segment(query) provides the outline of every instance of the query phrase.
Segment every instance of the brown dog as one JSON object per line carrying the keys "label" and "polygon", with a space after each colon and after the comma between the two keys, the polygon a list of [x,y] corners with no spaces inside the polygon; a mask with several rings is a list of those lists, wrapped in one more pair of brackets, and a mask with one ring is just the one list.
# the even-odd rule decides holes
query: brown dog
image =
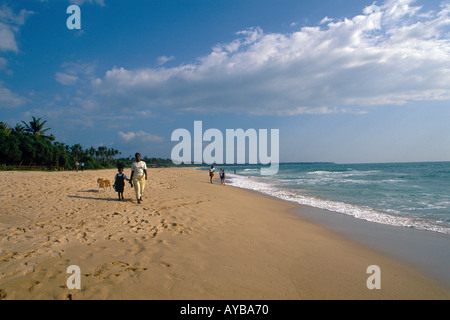
{"label": "brown dog", "polygon": [[111,191],[111,184],[109,180],[105,180],[101,178],[98,178],[97,182],[99,186],[99,189],[102,188],[106,191],[106,188],[109,187]]}

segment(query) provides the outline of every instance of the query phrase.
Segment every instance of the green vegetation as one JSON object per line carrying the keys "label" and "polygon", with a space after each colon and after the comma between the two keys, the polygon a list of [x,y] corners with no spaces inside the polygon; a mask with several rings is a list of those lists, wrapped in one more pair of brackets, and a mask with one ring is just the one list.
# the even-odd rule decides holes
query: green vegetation
{"label": "green vegetation", "polygon": [[[75,169],[75,162],[84,162],[84,169],[98,169],[115,168],[120,163],[129,168],[135,157],[121,158],[117,159],[116,157],[121,154],[118,150],[100,145],[96,150],[93,146],[85,150],[79,143],[71,146],[55,141],[56,139],[52,134],[48,135],[45,133],[51,128],[45,128],[46,121],[32,117],[32,121],[27,123],[22,121],[25,126],[18,124],[13,128],[0,121],[0,170],[7,170],[21,169],[30,170],[71,170]],[[145,156],[142,160],[146,162],[149,167],[169,167],[174,165],[170,159],[148,158]]]}

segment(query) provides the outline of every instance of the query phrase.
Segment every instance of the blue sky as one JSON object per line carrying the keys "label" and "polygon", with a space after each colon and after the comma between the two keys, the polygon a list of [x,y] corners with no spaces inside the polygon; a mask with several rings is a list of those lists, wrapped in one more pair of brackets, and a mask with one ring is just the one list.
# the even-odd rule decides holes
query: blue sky
{"label": "blue sky", "polygon": [[[78,143],[85,147],[105,145],[120,150],[125,157],[138,151],[148,156],[169,158],[175,143],[170,140],[174,129],[185,128],[192,132],[194,120],[203,120],[203,129],[280,129],[280,161],[332,161],[342,163],[416,161],[450,161],[450,2],[437,0],[389,0],[385,1],[345,0],[187,0],[180,1],[126,0],[0,0],[0,120],[14,125],[33,116],[45,119],[58,141],[71,145]],[[66,28],[67,8],[72,3],[81,8],[81,31]]]}

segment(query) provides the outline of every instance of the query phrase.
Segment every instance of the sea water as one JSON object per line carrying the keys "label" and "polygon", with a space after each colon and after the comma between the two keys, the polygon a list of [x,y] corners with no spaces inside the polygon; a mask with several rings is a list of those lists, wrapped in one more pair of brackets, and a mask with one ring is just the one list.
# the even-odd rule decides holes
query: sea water
{"label": "sea water", "polygon": [[432,231],[446,234],[450,234],[450,162],[426,162],[420,163],[346,164],[324,163],[295,163],[281,164],[278,173],[272,176],[262,176],[258,166],[253,165],[231,166],[224,166],[227,176],[227,183],[234,186],[256,191],[282,199],[327,210],[332,214],[345,214],[369,221],[385,224]]}

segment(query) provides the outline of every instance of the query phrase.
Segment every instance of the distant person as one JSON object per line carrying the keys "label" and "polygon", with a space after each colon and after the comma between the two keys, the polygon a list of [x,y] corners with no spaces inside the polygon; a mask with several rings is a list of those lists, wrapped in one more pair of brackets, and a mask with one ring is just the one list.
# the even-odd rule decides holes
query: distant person
{"label": "distant person", "polygon": [[221,184],[224,185],[225,185],[225,172],[223,168],[220,169],[219,177],[220,175]]}
{"label": "distant person", "polygon": [[211,168],[209,170],[210,183],[212,183],[212,181],[214,174],[214,166],[211,166]]}
{"label": "distant person", "polygon": [[115,190],[118,194],[119,201],[124,200],[123,192],[124,192],[125,181],[129,180],[128,179],[127,176],[123,173],[123,169],[124,169],[123,165],[119,165],[118,168],[118,174],[116,174],[115,179],[114,186]]}
{"label": "distant person", "polygon": [[76,172],[78,172],[78,169],[79,165],[78,161],[75,162]]}
{"label": "distant person", "polygon": [[147,167],[145,162],[141,161],[141,157],[140,153],[135,153],[135,159],[136,161],[132,164],[131,169],[130,183],[132,187],[134,186],[136,197],[138,204],[140,204],[142,200],[142,196],[144,191],[147,178]]}
{"label": "distant person", "polygon": [[84,171],[84,167],[85,163],[83,162],[81,162],[81,171],[83,172]]}

